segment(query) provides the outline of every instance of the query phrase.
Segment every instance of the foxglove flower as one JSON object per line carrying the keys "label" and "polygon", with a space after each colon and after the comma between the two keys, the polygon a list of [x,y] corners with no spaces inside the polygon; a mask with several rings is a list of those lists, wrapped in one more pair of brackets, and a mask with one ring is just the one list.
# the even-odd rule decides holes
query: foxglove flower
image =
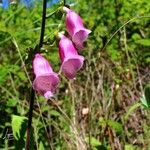
{"label": "foxglove flower", "polygon": [[53,96],[54,93],[59,83],[59,78],[57,73],[56,75],[55,71],[54,73],[48,61],[43,57],[39,54],[36,54],[34,59],[33,62],[33,68],[35,76],[36,76],[34,81],[33,82],[33,88],[46,98],[48,99]]}
{"label": "foxglove flower", "polygon": [[64,75],[70,79],[74,79],[76,75],[77,71],[81,70],[80,69],[83,65],[84,57],[79,55],[78,55],[77,51],[74,46],[71,40],[63,35],[64,34],[59,33],[59,37],[62,39],[59,41],[59,53],[62,65],[61,63],[61,70],[64,74]]}
{"label": "foxglove flower", "polygon": [[83,22],[80,16],[76,13],[70,9],[66,8],[68,7],[63,7],[63,10],[67,13],[66,18],[66,24],[67,30],[69,34],[72,38],[72,40],[75,44],[77,48],[82,49],[83,47],[84,40],[85,42],[88,37],[89,33],[91,33],[91,31],[85,28],[83,24]]}

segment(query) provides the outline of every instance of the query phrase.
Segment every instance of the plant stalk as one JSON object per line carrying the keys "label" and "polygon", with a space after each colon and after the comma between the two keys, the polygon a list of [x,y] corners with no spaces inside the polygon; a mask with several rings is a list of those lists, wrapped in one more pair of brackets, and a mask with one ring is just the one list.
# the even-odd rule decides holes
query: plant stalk
{"label": "plant stalk", "polygon": [[63,5],[66,6],[66,0],[63,0]]}
{"label": "plant stalk", "polygon": [[[26,144],[25,148],[26,150],[30,150],[31,140],[31,131],[32,125],[33,109],[35,97],[35,92],[32,86],[31,94],[30,99],[31,97],[30,102],[30,106],[29,111],[28,122],[27,133]],[[36,53],[40,52],[40,50],[43,45],[44,36],[45,30],[46,14],[46,4],[47,0],[43,0],[43,8],[42,17],[41,30],[39,43],[38,47],[35,48],[33,53],[35,54]],[[33,78],[34,80],[34,77]]]}

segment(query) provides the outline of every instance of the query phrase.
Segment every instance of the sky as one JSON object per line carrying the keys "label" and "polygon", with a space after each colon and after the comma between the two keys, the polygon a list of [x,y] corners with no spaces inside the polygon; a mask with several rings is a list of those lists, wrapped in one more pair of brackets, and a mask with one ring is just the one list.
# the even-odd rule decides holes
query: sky
{"label": "sky", "polygon": [[[16,0],[0,0],[0,6],[4,8],[5,9],[9,8],[9,4],[13,2],[16,2]],[[35,4],[34,3],[35,0],[24,0],[20,0],[21,3],[27,7],[31,7]],[[53,4],[57,3],[61,0],[49,0],[47,3],[47,7],[49,7]],[[43,1],[41,0],[36,0],[37,1]]]}

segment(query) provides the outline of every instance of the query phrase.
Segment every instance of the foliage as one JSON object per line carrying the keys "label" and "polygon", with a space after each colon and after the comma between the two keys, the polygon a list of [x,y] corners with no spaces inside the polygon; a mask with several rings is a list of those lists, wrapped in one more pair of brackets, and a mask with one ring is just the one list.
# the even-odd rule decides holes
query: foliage
{"label": "foliage", "polygon": [[142,104],[147,108],[150,108],[150,85],[147,85],[144,90],[144,94],[141,99]]}
{"label": "foliage", "polygon": [[[33,149],[54,149],[58,150],[73,149],[87,149],[92,147],[92,149],[135,149],[140,150],[149,148],[150,124],[149,110],[142,106],[140,102],[141,97],[144,95],[144,105],[149,108],[149,87],[147,83],[150,81],[150,38],[150,3],[146,0],[141,1],[139,0],[129,1],[121,0],[67,0],[67,4],[71,5],[71,8],[80,14],[83,19],[85,24],[92,32],[82,53],[86,58],[84,66],[77,76],[76,80],[70,81],[61,76],[61,84],[58,89],[54,100],[46,100],[37,94],[33,115]],[[41,25],[42,5],[38,4],[29,9],[19,4],[17,5],[10,5],[9,9],[0,8],[0,90],[0,119],[0,149],[17,149],[21,141],[22,143],[21,150],[25,144],[25,132],[27,121],[29,107],[31,84],[32,74],[31,63],[31,52],[39,42]],[[52,15],[46,19],[46,29],[44,39],[44,45],[42,49],[42,53],[50,62],[56,72],[58,72],[60,67],[60,62],[58,54],[58,42],[55,35],[60,31],[65,30],[65,17],[59,9],[63,3],[61,1],[47,8],[47,16]],[[83,108],[89,108],[87,114],[82,113]],[[14,139],[10,140],[6,135],[13,134]],[[8,128],[8,132],[4,131]]]}

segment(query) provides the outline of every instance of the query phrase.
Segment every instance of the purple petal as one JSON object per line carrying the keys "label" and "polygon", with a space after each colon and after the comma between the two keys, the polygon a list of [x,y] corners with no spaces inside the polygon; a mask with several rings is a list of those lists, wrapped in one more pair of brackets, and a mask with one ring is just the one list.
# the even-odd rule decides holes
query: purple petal
{"label": "purple petal", "polygon": [[92,32],[89,30],[84,28],[82,29],[78,30],[80,31],[75,32],[75,33],[72,38],[73,42],[75,43],[76,47],[80,49],[84,48],[83,45],[84,41],[86,41],[88,37],[88,35]]}
{"label": "purple petal", "polygon": [[37,76],[39,76],[47,74],[53,73],[53,71],[48,61],[43,57],[39,54],[36,54],[33,62],[33,66],[34,72],[37,78]]}
{"label": "purple petal", "polygon": [[69,11],[66,16],[66,24],[67,30],[70,35],[70,36],[74,36],[72,35],[75,34],[76,30],[83,28],[84,28],[82,19],[81,18],[78,14],[72,11]]}
{"label": "purple petal", "polygon": [[66,76],[70,79],[74,79],[77,73],[81,68],[83,65],[84,57],[77,55],[79,56],[74,56],[71,58],[66,58],[62,64],[61,66],[61,70],[65,75]]}
{"label": "purple petal", "polygon": [[52,97],[53,97],[54,94],[50,91],[49,91],[45,93],[44,96],[47,100],[48,99]]}
{"label": "purple petal", "polygon": [[52,96],[56,89],[59,83],[60,82],[57,74],[55,73],[51,73],[53,74],[49,74],[41,76],[36,77],[33,83],[33,88],[40,93],[40,94],[45,96],[46,98],[50,96],[50,95]]}
{"label": "purple petal", "polygon": [[59,43],[59,53],[61,61],[63,62],[65,58],[76,55],[78,55],[77,51],[74,46],[71,40],[63,35],[61,38],[61,39]]}

